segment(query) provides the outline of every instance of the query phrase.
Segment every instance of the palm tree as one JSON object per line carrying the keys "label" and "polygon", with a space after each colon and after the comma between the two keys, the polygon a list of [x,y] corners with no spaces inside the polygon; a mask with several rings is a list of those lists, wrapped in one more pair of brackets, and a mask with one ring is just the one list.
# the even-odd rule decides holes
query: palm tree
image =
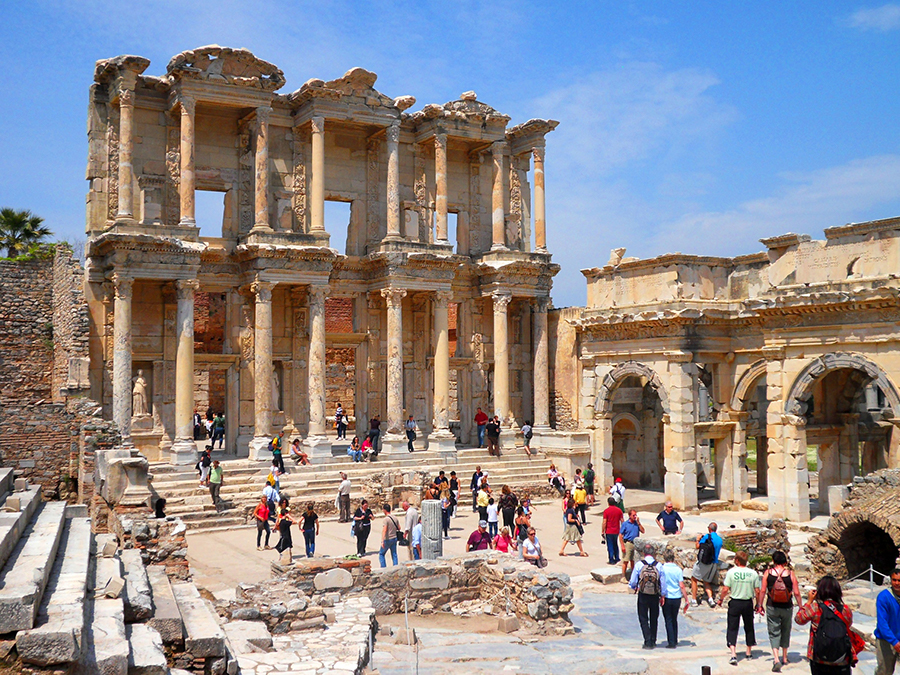
{"label": "palm tree", "polygon": [[14,257],[30,246],[41,242],[44,238],[52,235],[52,231],[47,227],[42,225],[43,219],[26,210],[22,211],[17,211],[11,208],[2,208],[0,212],[0,248],[7,248],[8,257]]}

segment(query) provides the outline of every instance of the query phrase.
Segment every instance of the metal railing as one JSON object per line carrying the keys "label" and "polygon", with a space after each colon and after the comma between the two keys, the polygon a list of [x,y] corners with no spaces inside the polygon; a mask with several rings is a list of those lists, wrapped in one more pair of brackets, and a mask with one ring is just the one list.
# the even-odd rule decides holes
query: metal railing
{"label": "metal railing", "polygon": [[883,581],[884,580],[889,578],[890,574],[881,573],[881,572],[877,570],[870,564],[867,570],[865,570],[859,574],[846,580],[846,583],[868,576],[870,592],[874,591],[874,575],[879,575]]}

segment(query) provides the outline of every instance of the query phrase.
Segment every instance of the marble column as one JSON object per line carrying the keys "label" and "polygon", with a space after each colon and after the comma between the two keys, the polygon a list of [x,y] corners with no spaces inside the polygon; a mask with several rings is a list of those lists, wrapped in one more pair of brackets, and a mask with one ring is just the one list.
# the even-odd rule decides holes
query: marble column
{"label": "marble column", "polygon": [[305,443],[310,449],[309,453],[314,462],[319,456],[327,461],[331,459],[331,445],[326,436],[325,406],[326,402],[326,343],[325,320],[325,299],[330,289],[326,286],[309,286],[308,291],[310,339],[308,357],[309,432]]}
{"label": "marble column", "polygon": [[512,420],[512,414],[509,403],[509,364],[508,341],[508,314],[507,309],[512,297],[510,293],[502,292],[495,292],[491,294],[493,299],[494,337],[494,414],[498,415],[505,426]]}
{"label": "marble column", "polygon": [[546,219],[545,196],[544,162],[545,150],[543,147],[537,147],[532,149],[534,165],[534,220],[535,240],[536,250],[539,252],[547,252],[546,239]]}
{"label": "marble column", "polygon": [[444,459],[453,459],[455,454],[455,438],[449,428],[449,412],[450,404],[449,383],[450,356],[449,351],[449,316],[448,307],[453,292],[439,290],[434,297],[434,335],[435,339],[434,368],[433,431],[428,440],[428,450],[441,452]]}
{"label": "marble column", "polygon": [[114,288],[113,365],[113,419],[121,436],[122,444],[127,446],[131,445],[132,392],[132,295],[134,278],[117,272],[112,277]]}
{"label": "marble column", "polygon": [[256,141],[255,166],[255,222],[252,231],[259,231],[272,232],[269,222],[269,163],[268,140],[269,130],[268,123],[272,108],[265,106],[260,106],[256,111],[257,136]]}
{"label": "marble column", "polygon": [[399,147],[400,125],[398,121],[388,127],[386,132],[388,157],[387,176],[387,231],[386,240],[397,240],[401,238],[399,161]]}
{"label": "marble column", "polygon": [[549,429],[549,360],[548,313],[549,298],[538,298],[534,301],[532,322],[534,358],[534,415],[533,426],[537,429]]}
{"label": "marble column", "polygon": [[325,232],[324,216],[325,141],[324,131],[325,117],[317,116],[311,119],[311,141],[312,159],[310,183],[310,231]]}
{"label": "marble column", "polygon": [[408,294],[406,290],[391,288],[381,289],[381,294],[386,299],[387,309],[387,413],[388,418],[387,435],[402,435],[404,427],[403,410],[403,343],[402,300]]}
{"label": "marble column", "polygon": [[195,210],[195,164],[194,160],[195,142],[194,122],[195,118],[195,102],[192,98],[182,96],[180,100],[181,115],[180,142],[180,226],[196,227]]}
{"label": "marble column", "polygon": [[448,243],[448,198],[447,175],[447,135],[438,132],[435,136],[435,182],[436,186],[435,203],[436,243],[443,244]]}
{"label": "marble column", "polygon": [[506,146],[504,142],[498,141],[491,145],[492,158],[492,250],[506,250],[505,237],[505,222],[504,199],[503,180],[504,154]]}
{"label": "marble column", "polygon": [[132,164],[133,144],[134,92],[129,89],[121,89],[119,93],[119,146],[118,169],[118,208],[116,222],[133,221],[133,168]]}
{"label": "marble column", "polygon": [[271,454],[268,449],[268,444],[271,439],[273,414],[272,405],[273,369],[272,302],[272,293],[275,283],[258,280],[251,284],[250,290],[255,296],[254,365],[254,437],[250,443],[250,458],[256,460],[271,459]]}
{"label": "marble column", "polygon": [[442,518],[442,513],[440,500],[429,500],[421,501],[422,537],[422,560],[434,560],[439,558],[443,555]]}
{"label": "marble column", "polygon": [[175,281],[177,299],[176,320],[175,406],[175,441],[171,449],[170,463],[175,464],[193,464],[197,456],[196,447],[193,437],[193,423],[192,419],[194,390],[194,294],[199,288],[199,281],[195,279]]}
{"label": "marble column", "polygon": [[695,405],[693,381],[696,374],[696,367],[693,363],[693,353],[685,351],[673,351],[665,354],[669,364],[669,422],[665,424],[664,433],[665,492],[667,497],[672,500],[677,509],[692,509],[698,505],[696,446],[694,435],[694,413]]}

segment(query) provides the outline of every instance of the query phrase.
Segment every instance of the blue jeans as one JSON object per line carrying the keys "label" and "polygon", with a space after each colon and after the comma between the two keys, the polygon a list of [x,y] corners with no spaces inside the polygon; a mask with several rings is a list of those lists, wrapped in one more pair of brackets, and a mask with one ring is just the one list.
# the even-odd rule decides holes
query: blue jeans
{"label": "blue jeans", "polygon": [[488,521],[488,530],[489,536],[493,538],[493,537],[497,536],[498,532],[498,521],[492,521],[494,522]]}
{"label": "blue jeans", "polygon": [[348,449],[348,455],[352,458],[354,462],[361,462],[363,456],[361,450],[356,450]]}
{"label": "blue jeans", "polygon": [[618,541],[618,535],[612,534],[606,534],[606,543],[609,557],[608,560],[610,564],[616,564],[620,561]]}
{"label": "blue jeans", "polygon": [[420,560],[421,558],[418,548],[414,547],[413,548],[413,559],[416,560]]}
{"label": "blue jeans", "polygon": [[486,424],[482,425],[477,425],[477,429],[479,448],[484,446],[485,433],[486,429]]}
{"label": "blue jeans", "polygon": [[392,563],[395,567],[398,563],[397,550],[397,538],[395,537],[383,541],[378,556],[379,557],[380,567],[384,568],[387,566],[385,556],[386,552],[390,550],[392,559]]}
{"label": "blue jeans", "polygon": [[449,535],[450,518],[451,514],[450,509],[442,509],[442,529],[445,536]]}
{"label": "blue jeans", "polygon": [[303,534],[305,542],[306,556],[309,558],[313,557],[315,553],[315,529],[311,530],[303,530]]}

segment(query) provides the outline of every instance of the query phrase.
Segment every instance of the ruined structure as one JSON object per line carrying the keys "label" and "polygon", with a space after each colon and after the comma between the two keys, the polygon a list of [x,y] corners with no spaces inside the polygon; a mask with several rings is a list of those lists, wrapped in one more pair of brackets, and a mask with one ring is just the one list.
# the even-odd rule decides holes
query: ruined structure
{"label": "ruined structure", "polygon": [[899,463],[896,426],[900,403],[896,382],[900,381],[900,283],[895,276],[900,260],[900,218],[829,228],[822,242],[796,233],[762,240],[767,251],[730,259],[672,254],[646,260],[623,258],[624,250],[616,249],[605,266],[583,271],[588,284],[588,305],[552,313],[555,425],[589,432],[594,462],[605,485],[620,474],[633,486],[662,487],[681,509],[697,505],[697,481],[714,485],[719,497],[737,504],[748,498],[747,442],[756,443],[758,490],[768,494],[770,513],[797,521],[810,519],[807,446],[817,447],[819,507],[827,512],[827,487],[850,482],[854,476]]}
{"label": "ruined structure", "polygon": [[[90,394],[116,422],[123,438],[152,460],[194,463],[191,415],[200,405],[225,409],[227,450],[265,459],[268,439],[277,428],[304,437],[314,457],[331,455],[326,426],[326,377],[330,352],[353,364],[355,400],[343,402],[362,433],[373,414],[385,418],[384,452],[406,451],[402,422],[413,414],[432,449],[452,458],[455,442],[472,443],[475,406],[496,412],[513,425],[532,418],[538,431],[549,428],[547,305],[555,266],[546,247],[543,168],[545,136],[558,122],[535,119],[509,128],[509,118],[466,92],[457,100],[411,112],[413,96],[388,97],[375,89],[376,74],[357,67],[331,82],[312,78],[290,94],[277,93],[286,82],[280,69],[246,51],[210,46],[175,55],[161,76],[144,75],[150,61],[133,55],[98,61],[89,103],[89,136],[86,295],[90,310]],[[224,204],[220,222],[200,222],[195,211],[197,190],[219,193]],[[325,202],[349,203],[346,229],[325,231]]]}

